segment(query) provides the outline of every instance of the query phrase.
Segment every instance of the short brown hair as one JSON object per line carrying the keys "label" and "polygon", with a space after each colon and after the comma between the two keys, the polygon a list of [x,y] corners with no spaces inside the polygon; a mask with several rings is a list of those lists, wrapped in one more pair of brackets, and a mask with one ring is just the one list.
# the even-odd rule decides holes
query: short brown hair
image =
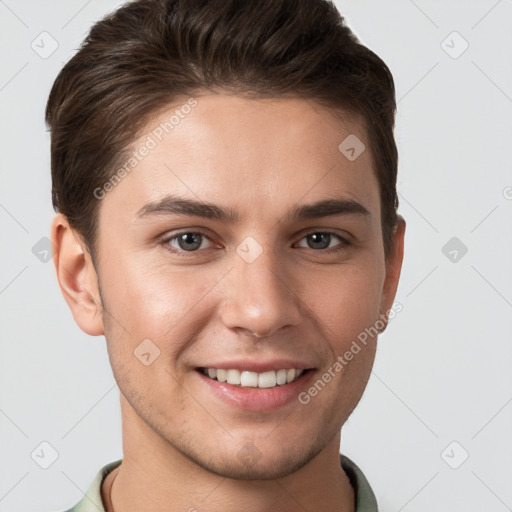
{"label": "short brown hair", "polygon": [[183,95],[193,95],[201,91],[218,89],[260,97],[292,96],[315,100],[337,111],[357,114],[364,120],[375,173],[379,181],[384,252],[387,258],[397,217],[398,199],[396,191],[398,156],[393,133],[396,107],[394,82],[390,70],[377,55],[360,43],[331,1],[323,0],[136,0],[125,5],[95,24],[77,52],[60,72],[53,85],[46,108],[46,121],[51,131],[52,202],[55,210],[63,213],[84,239],[93,256],[95,247],[99,203],[94,194],[95,189],[108,181],[142,128],[153,114]]}

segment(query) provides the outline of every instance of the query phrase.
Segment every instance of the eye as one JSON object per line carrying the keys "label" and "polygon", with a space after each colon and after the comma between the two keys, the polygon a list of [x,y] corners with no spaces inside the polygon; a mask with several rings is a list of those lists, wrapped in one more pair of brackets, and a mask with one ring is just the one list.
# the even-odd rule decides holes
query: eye
{"label": "eye", "polygon": [[210,241],[206,235],[200,232],[183,232],[174,235],[164,240],[163,243],[171,253],[195,252],[200,249],[205,249]]}
{"label": "eye", "polygon": [[[212,247],[212,242],[208,236],[201,232],[187,231],[171,235],[161,242],[169,252],[178,255],[184,255],[189,254]],[[306,234],[297,244],[299,247],[312,249],[320,251],[333,252],[343,249],[352,244],[347,240],[334,232],[317,231]]]}
{"label": "eye", "polygon": [[[299,242],[299,246],[314,249],[323,250],[327,249],[332,250],[341,250],[346,246],[350,245],[350,242],[338,235],[334,233],[330,232],[313,232],[308,234]],[[330,244],[337,238],[340,242],[334,245]],[[307,245],[305,246],[301,243],[304,239]]]}

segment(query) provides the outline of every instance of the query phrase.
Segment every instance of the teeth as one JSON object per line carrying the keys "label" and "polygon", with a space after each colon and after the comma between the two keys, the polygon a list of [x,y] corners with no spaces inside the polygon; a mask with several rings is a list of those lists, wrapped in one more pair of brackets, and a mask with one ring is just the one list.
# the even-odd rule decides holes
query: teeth
{"label": "teeth", "polygon": [[227,383],[235,385],[240,385],[241,381],[241,374],[239,370],[234,369],[230,369],[228,370],[227,371]]}
{"label": "teeth", "polygon": [[276,372],[274,371],[267,371],[269,372],[265,372],[258,375],[258,387],[261,388],[268,388],[275,387],[277,382],[276,376]]}
{"label": "teeth", "polygon": [[278,385],[284,385],[292,382],[297,379],[303,374],[304,370],[300,369],[282,369],[277,371],[270,371],[259,373],[248,371],[241,371],[237,369],[225,369],[206,368],[202,371],[206,375],[221,382],[226,382],[230,384],[245,387],[272,388]]}
{"label": "teeth", "polygon": [[280,385],[286,384],[287,380],[287,370],[283,369],[282,370],[278,370],[278,371],[276,374],[276,382],[279,386]]}
{"label": "teeth", "polygon": [[258,385],[258,376],[257,372],[243,371],[241,375],[241,386],[246,387],[257,387]]}

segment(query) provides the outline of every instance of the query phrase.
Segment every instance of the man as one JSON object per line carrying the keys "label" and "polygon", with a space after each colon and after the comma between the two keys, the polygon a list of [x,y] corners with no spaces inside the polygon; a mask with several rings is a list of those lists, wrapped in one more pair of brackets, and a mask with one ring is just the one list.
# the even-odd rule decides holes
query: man
{"label": "man", "polygon": [[393,134],[395,99],[392,75],[380,59],[356,40],[333,5],[323,0],[140,0],[129,3],[94,26],[81,48],[60,73],[50,93],[46,117],[52,133],[52,195],[57,214],[52,225],[56,269],[61,290],[79,327],[91,336],[105,335],[113,372],[119,388],[123,427],[123,458],[103,467],[74,511],[141,512],[210,511],[377,511],[377,502],[369,484],[357,464],[339,453],[341,428],[362,397],[374,360],[377,338],[391,316],[402,263],[405,222],[397,213],[396,177],[397,155]]}

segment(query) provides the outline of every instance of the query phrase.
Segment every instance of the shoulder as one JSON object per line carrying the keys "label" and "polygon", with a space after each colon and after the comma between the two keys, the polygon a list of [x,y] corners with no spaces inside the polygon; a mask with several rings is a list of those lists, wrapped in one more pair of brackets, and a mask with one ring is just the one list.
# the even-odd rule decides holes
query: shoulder
{"label": "shoulder", "polygon": [[355,512],[378,512],[378,504],[374,493],[369,483],[361,469],[349,458],[347,456],[340,454],[340,462],[343,469],[347,475],[354,490],[356,501],[356,505]]}
{"label": "shoulder", "polygon": [[101,486],[104,480],[109,473],[121,464],[122,459],[118,460],[107,464],[100,469],[89,486],[86,492],[80,501],[76,505],[71,508],[61,512],[105,512],[101,496]]}

